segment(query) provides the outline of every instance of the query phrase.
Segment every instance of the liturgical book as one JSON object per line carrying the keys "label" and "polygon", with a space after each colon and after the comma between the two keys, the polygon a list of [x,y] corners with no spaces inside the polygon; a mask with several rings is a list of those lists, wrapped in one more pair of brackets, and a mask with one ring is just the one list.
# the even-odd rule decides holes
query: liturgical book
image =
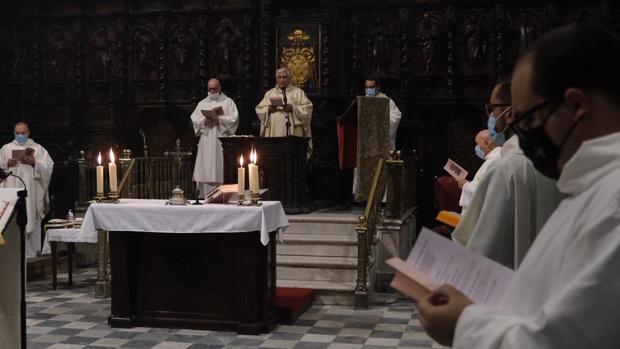
{"label": "liturgical book", "polygon": [[396,257],[390,259],[385,262],[396,270],[396,274],[390,286],[416,300],[421,299],[443,284],[448,284],[458,289],[466,295],[475,303],[492,307],[498,304],[506,290],[514,274],[513,270],[463,247],[457,243],[443,237],[424,227],[406,261]]}
{"label": "liturgical book", "polygon": [[444,170],[450,174],[450,175],[456,179],[465,179],[467,176],[468,172],[451,159],[448,159],[444,167]]}

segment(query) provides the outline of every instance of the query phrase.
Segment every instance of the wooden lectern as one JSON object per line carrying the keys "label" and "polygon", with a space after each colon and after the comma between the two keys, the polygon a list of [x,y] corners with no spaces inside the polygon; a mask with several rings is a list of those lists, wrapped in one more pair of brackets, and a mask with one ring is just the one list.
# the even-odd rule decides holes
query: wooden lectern
{"label": "wooden lectern", "polygon": [[[260,187],[270,189],[267,193],[269,200],[276,200],[281,202],[286,214],[297,214],[309,212],[307,205],[307,166],[306,166],[308,139],[296,136],[280,137],[266,137],[262,138],[252,137],[233,136],[220,138],[222,143],[224,159],[224,183],[237,183],[237,169],[239,165],[239,158],[242,154],[247,165],[250,152],[253,147],[257,150],[260,181]],[[246,188],[248,188],[247,183],[248,176],[246,174]]]}

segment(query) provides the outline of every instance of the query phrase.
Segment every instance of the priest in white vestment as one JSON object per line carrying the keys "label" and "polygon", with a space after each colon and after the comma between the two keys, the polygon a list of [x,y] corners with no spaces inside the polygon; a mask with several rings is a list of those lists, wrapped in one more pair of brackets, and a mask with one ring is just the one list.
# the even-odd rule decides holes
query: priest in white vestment
{"label": "priest in white vestment", "polygon": [[[36,257],[41,249],[41,223],[49,209],[49,201],[48,190],[53,170],[54,163],[48,153],[42,146],[31,139],[28,124],[19,121],[14,128],[15,140],[3,146],[0,150],[0,168],[7,170],[20,177],[25,183],[28,194],[26,202],[28,222],[25,230],[27,235],[26,244],[26,257]],[[19,179],[10,176],[0,183],[0,187],[7,188],[20,188],[24,187]]]}
{"label": "priest in white vestment", "polygon": [[484,129],[478,133],[475,138],[476,145],[475,150],[476,155],[484,161],[470,182],[465,179],[456,179],[458,185],[461,189],[461,195],[459,200],[459,204],[462,208],[461,215],[464,215],[466,210],[469,205],[480,182],[485,176],[488,168],[494,161],[500,158],[500,152],[502,147],[495,144],[492,139],[488,130]]}
{"label": "priest in white vestment", "polygon": [[[303,90],[291,84],[292,74],[289,68],[279,68],[276,72],[276,86],[265,93],[264,97],[255,109],[257,115],[261,123],[260,137],[283,137],[289,135],[309,138],[307,154],[309,158],[312,153],[312,146],[311,121],[313,108],[313,104],[307,97]],[[280,101],[281,106],[274,105],[273,101]],[[287,118],[289,123],[288,134],[287,131]]]}
{"label": "priest in white vestment", "polygon": [[567,196],[550,217],[514,277],[497,308],[489,308],[473,304],[465,295],[451,286],[443,285],[418,303],[421,322],[431,336],[441,344],[461,348],[489,349],[494,348],[620,348],[619,324],[620,320],[620,279],[617,274],[620,264],[620,138],[620,97],[616,84],[620,79],[620,36],[592,26],[576,25],[553,30],[537,41],[517,64],[513,79],[513,103],[515,118],[512,124],[519,136],[522,147],[537,169],[551,177],[558,177],[557,186]]}
{"label": "priest in white vestment", "polygon": [[[485,175],[478,186],[469,205],[452,234],[452,238],[465,246],[510,268],[518,267],[543,225],[557,206],[562,196],[557,189],[555,181],[544,176],[534,168],[533,164],[523,153],[519,146],[517,137],[512,135],[511,130],[503,130],[510,138],[505,142],[500,152],[500,157],[488,167]],[[502,96],[502,90],[510,86],[510,81],[497,83],[491,95],[490,101],[492,105],[504,105],[510,103],[509,96]],[[495,108],[494,114],[489,115],[489,118],[496,118],[501,131],[505,123],[503,115],[509,115],[506,108]],[[499,132],[499,130],[489,130],[491,134]],[[495,116],[502,114],[502,118]]]}
{"label": "priest in white vestment", "polygon": [[195,135],[199,137],[198,149],[195,166],[193,174],[193,179],[197,184],[200,191],[203,195],[209,192],[214,186],[223,182],[223,152],[221,142],[218,137],[227,137],[235,134],[238,126],[238,110],[233,100],[224,94],[221,90],[221,85],[219,79],[210,79],[208,82],[208,97],[199,102],[191,117]]}

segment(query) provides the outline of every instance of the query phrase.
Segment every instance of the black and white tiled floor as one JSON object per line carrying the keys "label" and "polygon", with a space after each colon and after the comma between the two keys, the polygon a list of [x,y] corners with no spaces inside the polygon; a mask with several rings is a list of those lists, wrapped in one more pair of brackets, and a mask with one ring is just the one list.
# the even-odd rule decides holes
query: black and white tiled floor
{"label": "black and white tiled floor", "polygon": [[125,348],[190,349],[279,348],[308,349],[331,349],[442,348],[425,334],[417,318],[415,305],[405,298],[389,304],[373,305],[369,310],[353,310],[352,307],[315,305],[300,317],[294,325],[278,325],[272,333],[255,336],[250,336],[227,332],[150,328],[116,329],[108,327],[106,320],[110,310],[110,299],[94,299],[95,269],[83,269],[76,272],[73,288],[67,288],[66,279],[59,275],[59,289],[54,291],[49,280],[29,283],[27,297],[28,306],[27,327],[28,348],[37,349]]}

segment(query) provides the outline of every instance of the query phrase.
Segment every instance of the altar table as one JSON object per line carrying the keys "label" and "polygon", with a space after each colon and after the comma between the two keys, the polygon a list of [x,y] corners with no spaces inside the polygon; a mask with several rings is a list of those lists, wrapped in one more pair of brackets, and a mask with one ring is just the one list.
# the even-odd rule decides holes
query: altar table
{"label": "altar table", "polygon": [[79,234],[82,241],[96,240],[102,230],[108,230],[112,280],[110,326],[115,327],[131,327],[135,326],[230,330],[245,334],[256,334],[270,331],[275,323],[276,251],[275,234],[289,225],[280,201],[267,201],[256,207],[215,204],[189,206],[166,206],[164,200],[147,200],[125,199],[116,204],[92,204],[87,211]]}

